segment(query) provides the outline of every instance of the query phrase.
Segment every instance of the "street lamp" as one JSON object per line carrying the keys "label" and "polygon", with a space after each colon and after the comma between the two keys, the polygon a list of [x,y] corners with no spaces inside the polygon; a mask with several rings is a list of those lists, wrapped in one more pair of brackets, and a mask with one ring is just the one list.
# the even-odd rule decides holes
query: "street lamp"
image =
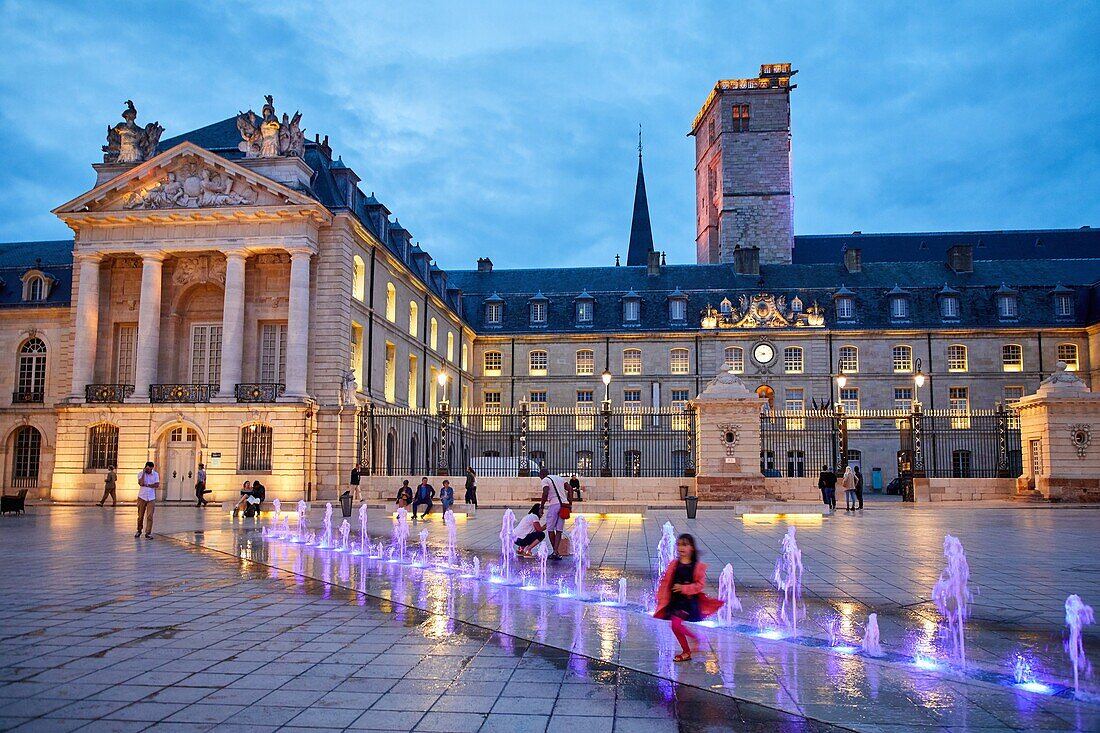
{"label": "street lamp", "polygon": [[439,404],[440,410],[449,410],[449,401],[447,398],[446,388],[449,378],[446,372],[441,371],[436,378],[440,388],[441,398]]}
{"label": "street lamp", "polygon": [[914,374],[913,378],[915,386],[914,395],[913,406],[919,408],[920,404],[919,397],[919,390],[924,386],[927,377],[922,370],[922,363],[920,357],[916,361],[916,371]]}
{"label": "street lamp", "polygon": [[848,381],[846,376],[842,373],[836,376],[835,379],[837,385],[838,391],[837,395],[838,399],[837,405],[839,410],[843,411],[842,391],[845,387]]}
{"label": "street lamp", "polygon": [[608,409],[610,407],[609,386],[612,379],[612,374],[606,367],[601,376],[605,389],[605,394],[604,403]]}

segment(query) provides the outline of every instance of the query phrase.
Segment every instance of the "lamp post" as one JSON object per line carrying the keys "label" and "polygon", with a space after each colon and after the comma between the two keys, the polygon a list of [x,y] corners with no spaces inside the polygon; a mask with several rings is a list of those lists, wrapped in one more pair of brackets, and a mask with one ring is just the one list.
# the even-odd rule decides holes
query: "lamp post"
{"label": "lamp post", "polygon": [[446,372],[440,371],[437,377],[437,381],[440,388],[440,392],[441,398],[439,402],[439,407],[440,411],[449,410],[449,401],[447,398],[447,386],[449,379],[449,377]]}
{"label": "lamp post", "polygon": [[844,408],[842,398],[842,392],[846,385],[848,380],[845,374],[841,373],[836,375],[835,379],[837,387],[837,406],[838,410],[843,411]]}
{"label": "lamp post", "polygon": [[915,387],[914,394],[913,406],[918,409],[920,408],[919,391],[924,385],[927,377],[922,370],[922,362],[919,357],[916,361],[916,371],[913,377]]}
{"label": "lamp post", "polygon": [[441,370],[437,378],[441,391],[442,397],[438,404],[439,430],[440,439],[439,446],[439,454],[437,458],[437,476],[449,476],[448,444],[449,414],[450,406],[447,398],[446,387],[448,380],[448,375]]}
{"label": "lamp post", "polygon": [[606,367],[601,377],[605,387],[605,397],[601,404],[602,410],[602,463],[600,473],[601,477],[610,477],[612,474],[610,466],[610,437],[611,403],[609,395],[609,387],[612,377],[612,373]]}

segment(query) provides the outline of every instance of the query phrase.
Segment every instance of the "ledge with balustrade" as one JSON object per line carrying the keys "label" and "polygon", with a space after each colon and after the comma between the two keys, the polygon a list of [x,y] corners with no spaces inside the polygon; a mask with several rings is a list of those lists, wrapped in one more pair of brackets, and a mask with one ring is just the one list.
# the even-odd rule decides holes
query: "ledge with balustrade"
{"label": "ledge with balustrade", "polygon": [[269,403],[276,402],[278,398],[282,396],[285,390],[285,383],[243,383],[235,385],[235,398],[238,403]]}
{"label": "ledge with balustrade", "polygon": [[85,386],[85,401],[88,403],[122,403],[133,394],[135,387],[131,384],[90,384]]}
{"label": "ledge with balustrade", "polygon": [[151,384],[149,392],[150,403],[206,403],[211,401],[212,397],[216,396],[219,388],[218,384]]}

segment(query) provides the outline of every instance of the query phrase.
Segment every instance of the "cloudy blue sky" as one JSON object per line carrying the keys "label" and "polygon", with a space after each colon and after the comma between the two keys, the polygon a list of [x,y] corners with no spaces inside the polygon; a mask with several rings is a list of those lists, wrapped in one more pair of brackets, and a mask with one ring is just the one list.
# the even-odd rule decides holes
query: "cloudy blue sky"
{"label": "cloudy blue sky", "polygon": [[143,122],[157,118],[171,136],[262,104],[262,94],[273,93],[280,111],[301,109],[307,133],[329,134],[332,146],[445,269],[469,268],[480,255],[507,267],[608,264],[626,249],[635,174],[637,125],[644,124],[646,173],[656,243],[673,263],[694,261],[693,146],[687,128],[716,79],[753,76],[761,63],[791,61],[799,70],[793,104],[796,233],[818,233],[1100,226],[1100,3],[671,2],[438,3],[396,2],[70,3],[0,0],[0,194],[0,241],[64,238],[69,232],[48,211],[90,187],[106,125],[117,120],[125,99],[135,99]]}

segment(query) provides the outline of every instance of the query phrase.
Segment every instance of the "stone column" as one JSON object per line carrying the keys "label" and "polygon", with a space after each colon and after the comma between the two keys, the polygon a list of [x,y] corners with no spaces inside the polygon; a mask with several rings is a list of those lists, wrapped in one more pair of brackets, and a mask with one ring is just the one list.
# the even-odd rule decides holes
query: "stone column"
{"label": "stone column", "polygon": [[729,500],[763,499],[765,495],[765,482],[759,466],[761,444],[760,427],[760,411],[763,400],[747,388],[736,375],[720,372],[694,401],[697,409],[696,441],[696,494],[703,500]]}
{"label": "stone column", "polygon": [[289,293],[288,322],[288,341],[286,365],[286,390],[285,394],[288,398],[299,399],[306,396],[310,295],[310,262],[311,252],[307,250],[292,250],[291,255],[291,267]]}
{"label": "stone column", "polygon": [[97,348],[100,283],[100,264],[103,258],[101,254],[79,254],[78,258],[79,274],[76,315],[74,327],[72,386],[71,399],[82,401],[85,397],[85,387],[94,381],[94,371]]}
{"label": "stone column", "polygon": [[235,386],[241,381],[244,331],[244,310],[245,276],[247,253],[240,251],[231,251],[226,253],[226,272],[223,309],[221,371],[218,397],[219,401],[235,401]]}
{"label": "stone column", "polygon": [[133,396],[134,401],[148,401],[150,385],[158,382],[159,351],[161,310],[163,253],[141,253],[143,263],[138,328],[135,362],[135,388]]}

